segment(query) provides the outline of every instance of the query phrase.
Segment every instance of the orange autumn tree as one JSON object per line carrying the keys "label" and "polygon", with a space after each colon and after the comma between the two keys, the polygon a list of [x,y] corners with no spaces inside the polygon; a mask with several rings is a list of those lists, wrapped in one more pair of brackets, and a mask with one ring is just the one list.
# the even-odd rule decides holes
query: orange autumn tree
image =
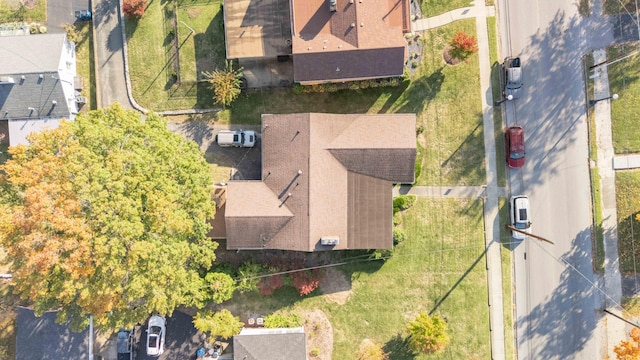
{"label": "orange autumn tree", "polygon": [[460,60],[465,60],[470,56],[478,51],[477,39],[471,35],[467,35],[465,32],[458,30],[452,39],[449,43],[449,45],[451,48],[450,55]]}
{"label": "orange autumn tree", "polygon": [[0,243],[9,254],[16,293],[34,307],[37,314],[56,308],[60,321],[70,320],[73,328],[82,329],[92,314],[97,325],[114,328],[143,323],[151,313],[170,314],[179,305],[201,307],[210,301],[221,302],[231,297],[235,283],[225,274],[204,276],[213,265],[217,244],[206,237],[214,210],[211,201],[213,187],[208,166],[196,144],[168,131],[166,121],[158,115],[150,114],[142,121],[139,113],[115,106],[79,115],[74,122],[63,122],[57,129],[29,135],[30,144],[10,148],[11,158],[0,169]]}
{"label": "orange autumn tree", "polygon": [[640,359],[640,329],[634,327],[630,333],[630,340],[624,340],[614,347],[614,351],[617,360],[635,360]]}

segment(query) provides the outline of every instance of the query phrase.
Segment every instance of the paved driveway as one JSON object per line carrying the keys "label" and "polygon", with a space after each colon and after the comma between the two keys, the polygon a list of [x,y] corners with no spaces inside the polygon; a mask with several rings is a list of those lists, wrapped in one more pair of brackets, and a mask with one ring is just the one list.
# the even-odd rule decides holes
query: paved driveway
{"label": "paved driveway", "polygon": [[63,24],[73,24],[76,20],[75,15],[75,11],[87,10],[90,9],[90,0],[48,0],[47,5],[47,20],[48,31],[51,33],[55,33],[66,32],[62,27]]}
{"label": "paved driveway", "polygon": [[[259,133],[255,146],[251,148],[219,147],[215,141],[217,133],[221,130],[230,128],[227,126],[212,125],[204,122],[196,121],[189,121],[180,123],[174,122],[168,122],[168,128],[169,130],[197,143],[202,151],[206,154],[216,156],[206,156],[207,159],[215,158],[228,160],[237,171],[234,179],[241,180],[261,180],[261,138]],[[242,129],[259,131],[259,126],[243,126]],[[232,126],[231,128],[235,129],[240,127]]]}
{"label": "paved driveway", "polygon": [[167,317],[165,344],[165,352],[159,357],[146,356],[146,334],[147,326],[145,325],[139,328],[136,332],[136,342],[138,345],[138,349],[135,360],[175,360],[194,359],[196,354],[197,349],[204,346],[205,336],[194,328],[191,316],[175,310],[171,317]]}

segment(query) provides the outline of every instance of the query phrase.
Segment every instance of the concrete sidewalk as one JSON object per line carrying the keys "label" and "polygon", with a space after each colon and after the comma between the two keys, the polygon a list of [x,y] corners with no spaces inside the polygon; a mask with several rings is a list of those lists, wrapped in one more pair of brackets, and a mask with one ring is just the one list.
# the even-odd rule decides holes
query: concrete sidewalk
{"label": "concrete sidewalk", "polygon": [[457,9],[437,16],[412,21],[411,26],[412,31],[419,31],[436,28],[458,20],[469,18],[492,16],[495,16],[495,6],[485,6],[479,3],[476,6]]}
{"label": "concrete sidewalk", "polygon": [[[617,224],[617,212],[614,163],[614,153],[612,140],[611,113],[610,100],[606,101],[599,101],[594,104],[594,113],[596,128],[596,139],[598,150],[597,164],[600,177],[600,188],[598,193],[601,198],[602,210],[602,226],[605,257],[604,262],[604,283],[606,296],[603,307],[622,317],[622,310],[620,306],[622,296],[621,279],[619,268]],[[627,330],[623,321],[614,320],[606,322],[607,336],[607,352],[611,358],[616,358],[612,348],[626,338]],[[606,64],[594,69],[593,79],[594,85],[594,98],[601,99],[609,96],[609,82]],[[604,62],[607,58],[606,51],[602,49],[593,52],[594,64]]]}

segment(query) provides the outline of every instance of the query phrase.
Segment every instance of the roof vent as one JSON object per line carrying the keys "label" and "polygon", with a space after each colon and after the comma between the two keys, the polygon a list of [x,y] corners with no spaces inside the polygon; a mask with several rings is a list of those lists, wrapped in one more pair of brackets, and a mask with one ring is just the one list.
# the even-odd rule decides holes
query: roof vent
{"label": "roof vent", "polygon": [[297,174],[298,172],[298,175],[302,175],[303,171],[302,170],[298,170]]}
{"label": "roof vent", "polygon": [[336,72],[340,72],[340,70],[338,66],[336,69]]}
{"label": "roof vent", "polygon": [[364,27],[364,23],[362,22],[360,25],[360,27]]}
{"label": "roof vent", "polygon": [[57,105],[57,101],[56,100],[52,100],[52,104],[53,106]]}
{"label": "roof vent", "polygon": [[351,25],[350,25],[352,28],[356,26],[356,24],[355,23],[351,23]]}
{"label": "roof vent", "polygon": [[12,84],[14,83],[14,79],[12,77],[8,76],[0,76],[0,84]]}
{"label": "roof vent", "polygon": [[43,74],[40,74],[39,77],[39,79],[43,79],[44,78]]}

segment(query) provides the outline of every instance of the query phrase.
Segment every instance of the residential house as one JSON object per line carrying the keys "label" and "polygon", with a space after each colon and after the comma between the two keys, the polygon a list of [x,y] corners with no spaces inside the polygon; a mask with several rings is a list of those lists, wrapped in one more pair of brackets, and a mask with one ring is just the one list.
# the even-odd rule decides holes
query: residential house
{"label": "residential house", "polygon": [[304,251],[358,249],[383,249],[392,247],[392,183],[413,183],[416,155],[415,114],[358,114],[348,115],[305,113],[307,114],[262,115],[262,180],[228,181],[225,208],[225,221],[227,249],[274,249]]}
{"label": "residential house", "polygon": [[233,336],[233,360],[307,360],[304,328],[300,327],[298,328],[278,328],[274,329],[264,328],[243,328],[240,334]]}
{"label": "residential house", "polygon": [[67,326],[55,323],[57,312],[46,312],[40,317],[36,317],[32,309],[21,307],[17,307],[16,332],[16,360],[72,360],[89,358],[89,328],[79,333],[71,331]]}
{"label": "residential house", "polygon": [[10,145],[24,144],[29,133],[46,128],[56,128],[62,118],[73,120],[80,104],[87,101],[77,91],[75,44],[66,40],[66,34],[42,34],[22,36],[0,36],[0,128],[0,132],[8,136]]}
{"label": "residential house", "polygon": [[410,0],[375,1],[371,0],[267,0],[258,2],[253,0],[226,0],[224,10],[227,59],[241,59],[272,58],[289,56],[293,58],[294,81],[303,84],[334,82],[402,76],[407,55],[404,33],[410,31]]}

